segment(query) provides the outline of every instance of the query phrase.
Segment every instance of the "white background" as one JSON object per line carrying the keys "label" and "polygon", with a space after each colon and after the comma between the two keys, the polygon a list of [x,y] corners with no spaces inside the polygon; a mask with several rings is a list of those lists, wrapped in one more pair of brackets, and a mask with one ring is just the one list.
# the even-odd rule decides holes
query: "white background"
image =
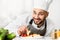
{"label": "white background", "polygon": [[[32,7],[33,9],[33,0],[0,0],[0,26],[4,26],[8,24],[10,22],[16,18],[16,16],[20,16],[22,14],[32,13],[31,12]],[[49,12],[49,18],[52,19],[53,22],[60,26],[60,0],[53,0],[52,4],[50,5]]]}

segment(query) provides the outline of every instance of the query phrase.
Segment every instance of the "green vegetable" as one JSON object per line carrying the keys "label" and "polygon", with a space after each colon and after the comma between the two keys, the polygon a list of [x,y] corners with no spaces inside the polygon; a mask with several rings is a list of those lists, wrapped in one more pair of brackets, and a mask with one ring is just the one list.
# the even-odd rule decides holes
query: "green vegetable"
{"label": "green vegetable", "polygon": [[9,35],[9,31],[7,29],[1,28],[0,29],[0,40],[11,40],[17,36],[13,33],[10,33]]}
{"label": "green vegetable", "polygon": [[13,33],[11,33],[7,35],[7,38],[10,40],[11,40],[17,36]]}
{"label": "green vegetable", "polygon": [[0,34],[4,32],[4,29],[2,28],[0,28]]}
{"label": "green vegetable", "polygon": [[0,36],[0,40],[4,40],[4,39],[8,32],[9,31],[5,30],[4,31]]}

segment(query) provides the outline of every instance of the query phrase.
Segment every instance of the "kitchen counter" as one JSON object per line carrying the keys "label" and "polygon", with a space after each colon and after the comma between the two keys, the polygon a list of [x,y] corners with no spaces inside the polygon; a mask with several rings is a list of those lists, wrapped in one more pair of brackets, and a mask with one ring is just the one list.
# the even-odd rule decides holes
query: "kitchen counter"
{"label": "kitchen counter", "polygon": [[52,38],[48,37],[43,38],[37,37],[17,37],[12,40],[54,40]]}

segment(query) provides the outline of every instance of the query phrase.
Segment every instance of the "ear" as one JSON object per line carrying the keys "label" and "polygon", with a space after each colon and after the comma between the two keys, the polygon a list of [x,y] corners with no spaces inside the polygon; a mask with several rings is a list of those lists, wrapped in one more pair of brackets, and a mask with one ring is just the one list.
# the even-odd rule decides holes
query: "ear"
{"label": "ear", "polygon": [[49,13],[50,12],[45,12],[45,17],[48,17]]}
{"label": "ear", "polygon": [[49,13],[50,12],[47,12],[46,17],[48,17]]}

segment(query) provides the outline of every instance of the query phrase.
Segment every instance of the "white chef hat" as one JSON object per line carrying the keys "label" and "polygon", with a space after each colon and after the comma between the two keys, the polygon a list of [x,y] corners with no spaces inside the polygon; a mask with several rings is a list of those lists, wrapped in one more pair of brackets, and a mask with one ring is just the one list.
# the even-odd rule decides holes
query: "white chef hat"
{"label": "white chef hat", "polygon": [[48,10],[50,3],[51,5],[52,0],[34,0],[34,8],[38,8],[46,11]]}

